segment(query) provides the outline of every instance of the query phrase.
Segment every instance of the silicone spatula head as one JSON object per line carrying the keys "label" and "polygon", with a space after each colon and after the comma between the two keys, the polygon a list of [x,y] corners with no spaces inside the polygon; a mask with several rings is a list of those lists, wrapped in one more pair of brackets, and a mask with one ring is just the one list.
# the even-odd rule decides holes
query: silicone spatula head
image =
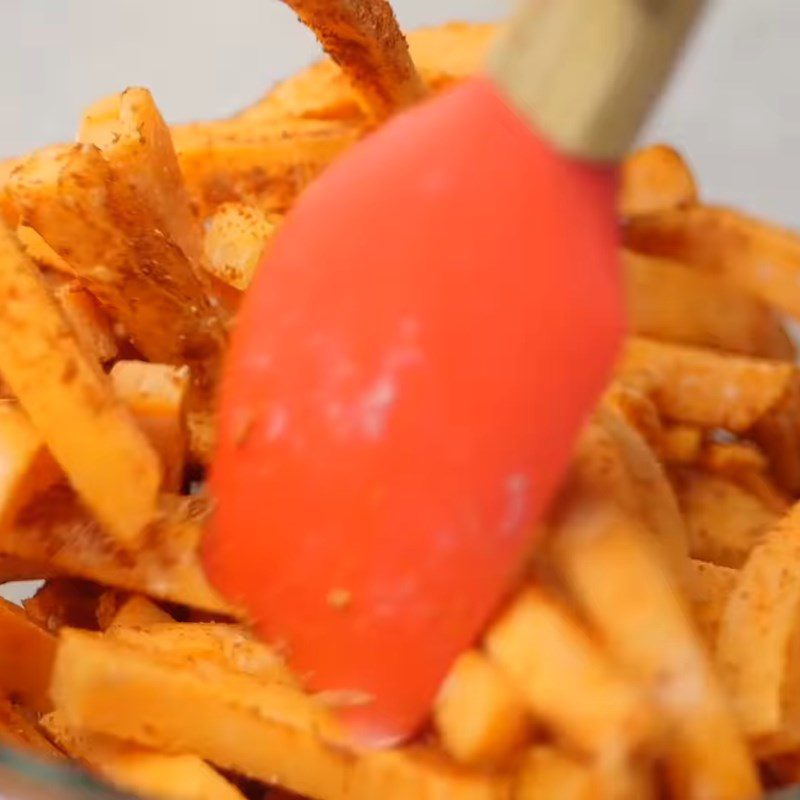
{"label": "silicone spatula head", "polygon": [[535,525],[565,470],[576,435],[608,378],[625,329],[616,249],[615,161],[630,143],[698,8],[701,0],[543,0],[527,3],[498,50],[489,73],[395,119],[330,168],[304,195],[285,223],[245,300],[228,362],[212,488],[218,504],[204,553],[209,576],[228,597],[245,607],[266,639],[280,642],[310,689],[340,692],[352,702],[343,719],[362,744],[392,744],[416,731],[454,657],[474,640],[508,590],[533,539]]}

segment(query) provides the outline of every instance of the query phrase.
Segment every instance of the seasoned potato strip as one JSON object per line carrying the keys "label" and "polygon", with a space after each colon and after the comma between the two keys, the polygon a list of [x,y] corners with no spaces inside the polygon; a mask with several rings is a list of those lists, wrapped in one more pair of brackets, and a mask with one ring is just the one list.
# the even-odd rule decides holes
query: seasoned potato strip
{"label": "seasoned potato strip", "polygon": [[634,337],[628,343],[618,367],[618,376],[623,382],[631,381],[649,391],[662,414],[672,420],[710,428],[722,428],[735,432],[746,431],[776,407],[789,392],[796,373],[792,364],[725,355],[694,348],[666,344]]}
{"label": "seasoned potato strip", "polygon": [[663,426],[659,442],[658,452],[665,464],[672,465],[688,465],[696,463],[702,455],[703,439],[703,432],[695,426],[680,424]]}
{"label": "seasoned potato strip", "polygon": [[114,593],[106,592],[98,603],[98,622],[101,629],[105,630],[114,626],[121,628],[137,628],[146,627],[157,624],[170,623],[174,621],[172,616],[161,608],[155,603],[141,595],[134,595],[126,599],[118,606],[114,605],[115,610],[106,620],[100,613],[104,606],[103,599]]}
{"label": "seasoned potato strip", "polygon": [[741,727],[751,739],[779,733],[785,721],[784,688],[789,668],[790,646],[800,610],[800,508],[795,507],[790,514],[780,520],[753,550],[740,572],[721,621],[717,649],[717,662],[739,716]]}
{"label": "seasoned potato strip", "polygon": [[146,200],[140,197],[135,187],[118,178],[98,150],[91,145],[78,145],[67,148],[52,148],[32,154],[14,173],[9,187],[25,220],[73,267],[81,282],[123,326],[136,347],[150,360],[191,367],[197,394],[206,397],[213,392],[226,335],[221,320],[189,258],[159,227],[159,218]]}
{"label": "seasoned potato strip", "polygon": [[62,474],[52,457],[45,447],[41,437],[16,405],[10,402],[0,402],[0,529],[7,528],[13,521],[19,510],[34,496],[56,482]]}
{"label": "seasoned potato strip", "polygon": [[53,697],[67,725],[128,740],[159,751],[193,753],[221,767],[322,800],[404,800],[409,797],[463,797],[472,800],[506,800],[507,780],[500,776],[458,768],[424,746],[358,754],[325,743],[340,740],[340,731],[326,712],[294,688],[266,683],[245,675],[215,673],[212,681],[185,661],[178,665],[101,636],[68,630],[62,633],[53,680]]}
{"label": "seasoned potato strip", "polygon": [[22,512],[17,525],[0,533],[0,555],[9,555],[47,563],[64,574],[93,580],[99,583],[214,612],[231,613],[231,609],[208,583],[201,566],[198,551],[202,535],[202,524],[208,510],[206,501],[200,498],[164,498],[157,519],[147,531],[146,546],[133,558],[127,549],[116,547],[68,491],[56,487]]}
{"label": "seasoned potato strip", "polygon": [[231,201],[241,201],[255,204],[269,212],[285,212],[293,203],[301,191],[339,155],[358,140],[365,132],[362,124],[303,120],[246,125],[238,121],[198,124],[174,127],[172,131],[177,155],[191,199],[201,219],[206,219],[220,204]]}
{"label": "seasoned potato strip", "polygon": [[[331,59],[324,59],[275,86],[261,99],[238,115],[237,119],[244,121],[285,119],[291,117],[324,120],[353,120],[363,116],[363,110],[356,92],[340,68]],[[491,43],[500,29],[493,23],[474,24],[454,22],[440,26],[418,29],[407,34],[407,40],[412,59],[425,83],[431,90],[440,90],[458,81],[477,73],[484,63]]]}
{"label": "seasoned potato strip", "polygon": [[737,579],[738,572],[734,569],[698,560],[692,560],[690,567],[690,579],[688,583],[688,597],[694,619],[711,652],[715,649],[720,620]]}
{"label": "seasoned potato strip", "polygon": [[693,558],[728,567],[737,568],[743,565],[753,548],[763,536],[778,521],[778,515],[752,494],[728,479],[698,470],[686,469],[673,472],[678,499],[689,531],[690,552]]}
{"label": "seasoned potato strip", "polygon": [[81,286],[78,281],[71,281],[55,288],[53,293],[68,321],[71,325],[79,341],[86,351],[95,356],[100,363],[109,362],[117,356],[119,347],[109,319],[93,296]]}
{"label": "seasoned potato strip", "polygon": [[326,51],[340,67],[364,101],[371,116],[381,120],[425,97],[425,89],[409,53],[408,45],[400,29],[391,6],[387,0],[284,0],[315,33]]}
{"label": "seasoned potato strip", "polygon": [[446,751],[458,762],[474,766],[490,766],[503,763],[512,753],[522,745],[529,731],[528,715],[524,702],[503,672],[480,652],[473,650],[462,654],[451,669],[441,688],[433,711],[436,727]]}
{"label": "seasoned potato strip", "polygon": [[11,582],[37,580],[50,578],[58,574],[58,570],[52,565],[46,562],[27,559],[6,555],[0,555],[0,585]]}
{"label": "seasoned potato strip", "polygon": [[595,755],[618,755],[650,745],[656,731],[655,720],[646,699],[621,674],[567,608],[537,588],[529,588],[520,593],[486,635],[486,645],[491,658],[509,675],[531,710],[534,720],[540,720],[555,733],[587,753]]}
{"label": "seasoned potato strip", "polygon": [[241,626],[221,623],[177,623],[171,620],[146,624],[123,625],[115,618],[106,635],[137,649],[170,661],[179,666],[193,660],[202,659],[208,669],[212,667],[256,677],[266,682],[294,686],[298,686],[298,681],[278,652],[257,639]]}
{"label": "seasoned potato strip", "polygon": [[622,183],[618,202],[620,213],[624,216],[639,215],[694,204],[698,199],[698,190],[693,174],[682,156],[673,148],[661,143],[643,148],[629,155],[624,161],[622,167]]}
{"label": "seasoned potato strip", "polygon": [[583,463],[584,468],[592,471],[596,479],[606,483],[603,472],[610,460],[618,460],[625,471],[625,484],[605,485],[610,497],[625,507],[636,517],[640,518],[654,534],[676,581],[681,585],[685,580],[689,553],[689,536],[673,489],[663,468],[646,442],[635,429],[628,424],[620,413],[612,408],[601,408],[598,415],[603,427],[590,428],[585,434],[593,450],[594,464],[587,459]]}
{"label": "seasoned potato strip", "polygon": [[70,277],[74,276],[74,271],[66,261],[48,245],[40,235],[32,228],[25,225],[18,225],[16,229],[16,235],[25,252],[38,266],[50,269],[57,273]]}
{"label": "seasoned potato strip", "polygon": [[769,358],[793,360],[794,347],[775,313],[758,299],[720,278],[672,261],[650,257],[624,250],[622,256],[627,284],[628,304],[632,328],[637,334],[668,342],[713,348],[733,353]]}
{"label": "seasoned potato strip", "polygon": [[199,270],[202,253],[202,235],[200,225],[191,208],[189,196],[184,183],[170,133],[149,91],[142,88],[130,88],[120,94],[102,99],[86,110],[82,119],[78,136],[80,142],[96,146],[108,162],[118,179],[129,182],[140,198],[148,204],[160,228],[183,252],[193,264],[196,278],[203,279]]}
{"label": "seasoned potato strip", "polygon": [[15,158],[0,161],[0,221],[4,221],[12,228],[16,226],[18,222],[18,213],[10,196],[7,191],[7,184],[11,174],[18,165],[21,159]]}
{"label": "seasoned potato strip", "polygon": [[78,731],[67,725],[59,712],[52,712],[43,718],[42,724],[53,739],[70,757],[90,767],[118,788],[157,800],[244,800],[243,795],[229,782],[197,756],[164,754],[116,740],[110,737]]}
{"label": "seasoned potato strip", "polygon": [[603,635],[615,657],[641,680],[670,730],[664,743],[667,753],[669,780],[677,798],[717,797],[750,799],[759,794],[759,782],[755,767],[713,671],[711,661],[696,634],[656,547],[637,523],[606,502],[583,493],[595,491],[591,483],[578,483],[566,504],[554,535],[556,557],[567,581],[588,616]]}
{"label": "seasoned potato strip", "polygon": [[277,226],[267,215],[257,207],[242,203],[227,203],[220,206],[207,222],[204,242],[205,262],[209,271],[222,281],[240,291],[247,289],[259,264],[269,239],[273,236]]}
{"label": "seasoned potato strip", "polygon": [[54,637],[27,617],[21,609],[0,598],[0,692],[19,700],[35,711],[45,711],[50,708],[49,687],[56,649],[56,641]]}
{"label": "seasoned potato strip", "polygon": [[64,755],[46,738],[40,729],[32,720],[30,715],[5,697],[0,697],[0,742],[3,746],[26,752],[38,758],[53,761],[59,761],[64,759]]}
{"label": "seasoned potato strip", "polygon": [[163,488],[172,491],[178,491],[182,485],[187,446],[186,406],[191,377],[187,368],[139,361],[117,361],[109,373],[115,393],[131,411],[137,423],[161,457],[164,475]]}
{"label": "seasoned potato strip", "polygon": [[794,316],[800,316],[800,240],[797,235],[730,209],[698,205],[679,209],[669,210],[629,219],[624,227],[624,241],[631,249],[654,255],[670,257],[726,277],[772,306]]}
{"label": "seasoned potato strip", "polygon": [[22,252],[12,233],[0,223],[0,294],[3,310],[0,320],[0,371],[8,382],[34,426],[83,499],[113,536],[124,543],[134,542],[154,516],[161,473],[158,458],[127,412],[114,396],[108,380],[85,354],[42,281],[35,266]]}
{"label": "seasoned potato strip", "polygon": [[513,797],[517,800],[550,800],[554,798],[561,800],[591,800],[599,796],[601,788],[598,784],[598,777],[591,767],[552,747],[542,745],[530,749],[525,755],[518,768],[513,787]]}

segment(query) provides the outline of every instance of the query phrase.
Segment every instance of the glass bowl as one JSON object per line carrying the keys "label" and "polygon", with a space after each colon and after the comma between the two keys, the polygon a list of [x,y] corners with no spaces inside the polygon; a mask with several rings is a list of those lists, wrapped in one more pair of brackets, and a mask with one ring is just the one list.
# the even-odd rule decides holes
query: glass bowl
{"label": "glass bowl", "polygon": [[[98,782],[79,769],[70,766],[41,762],[0,745],[0,800],[139,800],[131,796],[119,793]],[[800,788],[789,788],[768,794],[768,800],[800,800]]]}

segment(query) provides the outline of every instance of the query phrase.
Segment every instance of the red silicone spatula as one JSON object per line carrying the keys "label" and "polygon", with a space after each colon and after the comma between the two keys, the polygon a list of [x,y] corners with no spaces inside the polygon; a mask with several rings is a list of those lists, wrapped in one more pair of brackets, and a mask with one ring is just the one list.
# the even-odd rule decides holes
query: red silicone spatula
{"label": "red silicone spatula", "polygon": [[219,448],[211,482],[218,505],[205,551],[209,575],[225,594],[246,608],[265,637],[285,643],[291,661],[313,690],[339,691],[353,706],[343,715],[353,733],[366,744],[391,744],[418,728],[453,658],[474,640],[507,591],[540,516],[567,464],[574,438],[607,380],[625,330],[614,206],[617,158],[629,147],[702,2],[694,0],[528,0],[498,47],[487,74],[395,119],[330,168],[304,195],[283,227],[245,300],[237,325],[224,386]]}

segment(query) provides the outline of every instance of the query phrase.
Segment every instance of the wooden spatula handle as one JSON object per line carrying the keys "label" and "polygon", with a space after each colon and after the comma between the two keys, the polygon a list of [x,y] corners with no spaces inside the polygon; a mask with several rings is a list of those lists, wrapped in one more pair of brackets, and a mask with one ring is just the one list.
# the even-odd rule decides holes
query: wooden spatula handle
{"label": "wooden spatula handle", "polygon": [[574,155],[600,160],[617,160],[629,149],[671,70],[681,48],[706,0],[522,0],[521,7],[490,58],[489,73],[516,106],[557,146]]}

